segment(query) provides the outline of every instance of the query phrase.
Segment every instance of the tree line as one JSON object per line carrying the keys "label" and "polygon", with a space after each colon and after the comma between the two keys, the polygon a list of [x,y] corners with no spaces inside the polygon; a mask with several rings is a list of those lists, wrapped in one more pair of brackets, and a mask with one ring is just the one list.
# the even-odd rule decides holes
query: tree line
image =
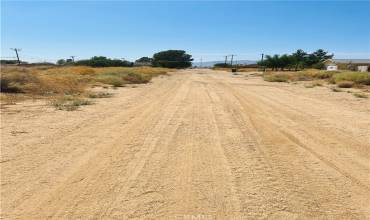
{"label": "tree line", "polygon": [[265,59],[258,62],[258,65],[265,68],[270,68],[274,71],[275,70],[286,70],[284,69],[293,70],[297,71],[306,68],[313,68],[320,69],[324,68],[324,61],[333,58],[334,54],[330,54],[322,49],[319,49],[312,53],[307,53],[300,49],[295,52],[291,54],[276,55],[266,55]]}
{"label": "tree line", "polygon": [[79,60],[75,62],[69,59],[66,60],[62,59],[57,61],[57,65],[79,65],[95,67],[132,67],[136,63],[140,65],[150,65],[155,67],[176,68],[186,68],[192,65],[191,61],[193,60],[191,55],[187,54],[184,50],[165,50],[167,51],[162,51],[154,54],[152,58],[148,57],[143,57],[135,61],[135,63],[129,61],[117,59],[112,59],[102,56],[95,56],[89,59]]}

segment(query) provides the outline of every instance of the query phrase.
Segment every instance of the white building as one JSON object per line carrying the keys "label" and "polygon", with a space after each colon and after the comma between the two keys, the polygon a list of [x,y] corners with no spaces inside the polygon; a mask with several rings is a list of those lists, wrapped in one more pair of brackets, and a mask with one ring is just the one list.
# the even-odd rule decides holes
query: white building
{"label": "white building", "polygon": [[360,72],[368,72],[368,66],[357,66],[357,70]]}
{"label": "white building", "polygon": [[334,64],[329,64],[331,65],[326,65],[326,70],[329,71],[337,71],[338,70],[338,66]]}

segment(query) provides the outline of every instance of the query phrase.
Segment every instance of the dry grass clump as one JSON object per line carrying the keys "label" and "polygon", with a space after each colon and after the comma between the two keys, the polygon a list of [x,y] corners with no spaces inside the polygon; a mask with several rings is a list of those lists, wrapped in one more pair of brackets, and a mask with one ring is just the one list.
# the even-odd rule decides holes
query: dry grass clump
{"label": "dry grass clump", "polygon": [[363,93],[353,93],[354,96],[358,98],[368,98],[368,95],[367,95]]}
{"label": "dry grass clump", "polygon": [[72,111],[77,110],[80,106],[87,105],[91,105],[92,103],[92,102],[86,99],[83,99],[79,97],[71,96],[61,96],[63,97],[58,97],[54,99],[51,101],[51,105],[55,107],[57,110],[61,110]]}
{"label": "dry grass clump", "polygon": [[101,67],[99,68],[94,68],[97,74],[108,73],[116,72],[121,73],[127,73],[125,74],[132,73],[136,74],[149,75],[154,76],[163,75],[170,71],[170,69],[165,68],[141,67]]}
{"label": "dry grass clump", "polygon": [[37,88],[33,88],[36,86],[40,83],[40,79],[37,76],[37,75],[32,72],[28,69],[24,68],[20,68],[19,70],[12,68],[11,67],[8,71],[4,71],[4,69],[2,69],[1,82],[1,92],[12,93],[19,93],[32,92]]}
{"label": "dry grass clump", "polygon": [[87,96],[90,98],[108,98],[113,96],[113,95],[112,93],[102,92],[98,92],[96,93],[91,93]]}
{"label": "dry grass clump", "polygon": [[346,81],[350,81],[358,85],[369,85],[370,87],[370,73],[368,72],[343,72],[333,75],[331,82],[336,83]]}
{"label": "dry grass clump", "polygon": [[148,83],[154,76],[166,74],[168,71],[168,69],[162,68],[135,67],[134,68],[120,67],[109,67],[107,68],[97,68],[96,72],[98,72],[95,76],[93,80],[116,87],[120,87],[126,84],[137,84]]}
{"label": "dry grass clump", "polygon": [[2,68],[1,83],[1,92],[6,93],[22,93],[33,96],[38,95],[68,94],[79,94],[83,92],[85,88],[84,80],[78,77],[75,77],[71,74],[65,74],[67,73],[59,74],[53,74],[49,73],[49,69],[43,71],[36,68],[15,68]]}
{"label": "dry grass clump", "polygon": [[288,82],[290,77],[290,75],[285,73],[276,73],[274,74],[265,74],[264,76],[264,80],[270,82]]}
{"label": "dry grass clump", "polygon": [[[312,70],[308,69],[308,70],[299,71],[295,72],[267,72],[264,76],[264,81],[276,82],[299,81],[306,81],[319,80],[323,81],[324,80],[330,83],[337,84],[341,88],[362,87],[366,86],[370,86],[370,72],[362,72],[340,71],[332,71],[316,70]],[[312,88],[319,85],[304,85],[308,88]]]}
{"label": "dry grass clump", "polygon": [[80,66],[54,67],[40,68],[42,67],[22,67],[6,66],[1,69],[2,74],[1,79],[1,92],[10,93],[24,93],[34,95],[59,94],[65,94],[70,95],[83,93],[89,83],[99,82],[117,87],[130,83],[146,83],[150,81],[152,77],[157,75],[166,74],[169,70],[165,68],[135,67],[119,67],[95,68]]}
{"label": "dry grass clump", "polygon": [[335,87],[333,87],[330,89],[334,92],[341,92],[344,91],[340,89]]}
{"label": "dry grass clump", "polygon": [[305,84],[305,86],[304,84],[305,88],[312,88],[320,86],[324,86],[323,85],[321,82],[315,81],[309,84]]}
{"label": "dry grass clump", "polygon": [[95,77],[94,80],[94,81],[99,82],[110,85],[114,87],[121,87],[125,85],[123,84],[127,84],[126,83],[122,77],[118,74],[110,73],[103,73],[105,74],[100,74]]}
{"label": "dry grass clump", "polygon": [[352,88],[354,84],[354,82],[352,81],[340,81],[336,83],[339,88]]}
{"label": "dry grass clump", "polygon": [[67,66],[63,67],[59,67],[49,68],[43,73],[50,74],[56,74],[63,75],[67,74],[82,75],[93,75],[97,72],[94,69],[94,68],[83,66]]}

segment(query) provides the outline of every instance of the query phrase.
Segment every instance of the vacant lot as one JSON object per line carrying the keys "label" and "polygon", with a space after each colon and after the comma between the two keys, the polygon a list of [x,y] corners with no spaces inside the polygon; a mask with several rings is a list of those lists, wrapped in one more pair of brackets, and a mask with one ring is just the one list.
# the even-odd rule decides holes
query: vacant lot
{"label": "vacant lot", "polygon": [[307,88],[302,84],[268,82],[257,76],[234,75],[226,72],[206,70],[187,70],[154,78],[153,83],[116,89],[114,96],[104,99],[99,99],[95,105],[84,106],[77,111],[58,111],[41,101],[28,101],[2,109],[1,134],[2,143],[1,150],[1,218],[9,219],[229,219],[370,219],[370,99],[356,97],[346,92],[335,92],[325,86]]}
{"label": "vacant lot", "polygon": [[61,104],[68,107],[77,105],[72,105],[68,102],[81,103],[88,103],[84,98],[97,97],[102,97],[91,93],[91,87],[115,88],[122,87],[128,84],[136,84],[147,83],[155,76],[166,74],[171,70],[164,68],[138,67],[114,67],[94,68],[83,66],[33,66],[29,67],[21,66],[1,65],[1,104],[13,104],[20,100],[31,99],[50,99],[57,108]]}

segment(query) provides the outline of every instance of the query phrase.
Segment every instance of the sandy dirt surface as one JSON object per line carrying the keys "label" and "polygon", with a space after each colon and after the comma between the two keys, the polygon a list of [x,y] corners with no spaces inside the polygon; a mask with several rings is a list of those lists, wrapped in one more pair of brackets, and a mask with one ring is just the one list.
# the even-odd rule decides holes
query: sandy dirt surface
{"label": "sandy dirt surface", "polygon": [[41,101],[30,101],[2,109],[1,130],[1,219],[231,219],[370,219],[370,99],[359,99],[346,92],[333,92],[326,87],[305,88],[302,84],[273,83],[265,82],[259,77],[204,70],[185,70],[166,76],[157,77],[149,84],[115,90],[115,97],[97,100],[95,105],[87,106],[72,112],[54,110]]}

